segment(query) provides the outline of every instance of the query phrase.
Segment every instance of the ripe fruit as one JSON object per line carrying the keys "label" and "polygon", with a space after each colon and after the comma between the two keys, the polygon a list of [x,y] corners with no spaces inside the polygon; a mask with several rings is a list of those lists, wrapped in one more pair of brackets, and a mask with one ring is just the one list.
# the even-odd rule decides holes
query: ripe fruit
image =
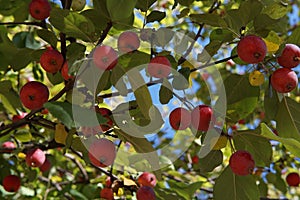
{"label": "ripe fruit", "polygon": [[148,72],[150,75],[150,76],[158,78],[164,78],[168,76],[171,72],[171,64],[169,60],[166,57],[162,56],[157,56],[151,59],[149,64],[148,65]]}
{"label": "ripe fruit", "polygon": [[140,45],[140,41],[138,35],[134,32],[129,31],[121,33],[118,39],[118,50],[123,53],[128,53],[138,49]]}
{"label": "ripe fruit", "polygon": [[293,68],[300,64],[300,49],[297,45],[291,44],[286,44],[285,48],[283,50],[281,55],[277,58],[277,62],[283,67],[289,68]]}
{"label": "ripe fruit", "polygon": [[39,168],[42,172],[44,172],[48,171],[51,167],[51,163],[49,159],[47,157],[45,161]]}
{"label": "ripe fruit", "polygon": [[108,120],[106,122],[105,124],[100,124],[100,131],[104,132],[108,130],[112,127],[113,123],[113,122],[111,118],[112,113],[111,110],[110,110],[106,108],[100,108],[97,106],[95,106],[95,111],[101,115]]}
{"label": "ripe fruit", "polygon": [[2,184],[5,190],[9,192],[14,192],[18,191],[21,185],[21,181],[19,177],[15,175],[9,175],[5,177],[4,178],[2,182]]}
{"label": "ripe fruit", "polygon": [[298,83],[298,78],[295,72],[294,71],[287,68],[280,68],[276,70],[275,70],[272,75],[271,78],[271,84],[272,86],[277,92],[282,93],[286,93],[291,91],[297,87]]}
{"label": "ripe fruit", "polygon": [[176,108],[170,113],[169,120],[170,124],[173,129],[178,130],[183,130],[187,128],[191,123],[191,113],[187,110],[184,108]]}
{"label": "ripe fruit", "polygon": [[139,188],[137,192],[137,200],[155,200],[156,198],[155,192],[154,191],[152,187],[147,186],[143,186]]}
{"label": "ripe fruit", "polygon": [[15,143],[14,143],[10,141],[7,141],[3,143],[1,147],[4,149],[6,149],[1,152],[7,153],[11,153],[16,147]]}
{"label": "ripe fruit", "polygon": [[156,181],[156,176],[154,174],[147,172],[143,172],[138,178],[138,183],[142,186],[144,186],[155,187],[157,180]]}
{"label": "ripe fruit", "polygon": [[108,188],[110,188],[112,185],[111,177],[109,176],[108,176],[105,181],[105,186]]}
{"label": "ripe fruit", "polygon": [[265,58],[267,51],[267,47],[265,43],[260,37],[253,35],[249,35],[244,37],[239,41],[239,42],[237,46],[237,51],[239,58],[245,62],[252,64],[261,62]]}
{"label": "ripe fruit", "polygon": [[254,71],[249,74],[249,83],[253,86],[259,86],[263,84],[264,82],[264,74],[257,70]]}
{"label": "ripe fruit", "polygon": [[294,172],[290,173],[289,173],[286,178],[286,181],[289,186],[295,186],[295,187],[299,186],[300,181],[300,177],[298,173]]}
{"label": "ripe fruit", "polygon": [[192,158],[192,164],[198,164],[199,162],[199,157],[196,155],[195,154]]}
{"label": "ripe fruit", "polygon": [[200,105],[196,107],[195,107],[192,112],[191,114],[192,120],[191,118],[191,123],[194,128],[201,131],[207,131],[209,127],[210,123],[212,119],[213,114],[213,110],[208,106],[204,105]]}
{"label": "ripe fruit", "polygon": [[71,7],[73,11],[79,11],[83,10],[86,4],[86,0],[72,0],[72,2]]}
{"label": "ripe fruit", "polygon": [[24,118],[27,114],[26,112],[21,112],[21,113],[17,115],[13,115],[12,120],[12,122],[16,122]]}
{"label": "ripe fruit", "polygon": [[43,104],[47,102],[49,97],[49,91],[47,87],[47,86],[40,82],[34,81],[32,81],[27,83],[21,88],[20,93],[20,99],[23,105],[27,108],[32,110],[35,109],[39,109],[43,107]]}
{"label": "ripe fruit", "polygon": [[110,188],[103,188],[100,193],[100,197],[107,200],[113,200],[114,199],[113,190]]}
{"label": "ripe fruit", "polygon": [[248,152],[243,150],[239,150],[237,151],[231,155],[229,162],[229,165],[234,174],[238,175],[243,176],[250,174],[251,174],[255,166],[255,163],[253,159],[251,154]]}
{"label": "ripe fruit", "polygon": [[101,139],[93,141],[90,146],[89,149],[89,158],[92,164],[99,167],[106,167],[112,164],[114,161],[116,157],[116,149],[114,143],[107,139],[103,138],[101,138]]}
{"label": "ripe fruit", "polygon": [[27,165],[31,167],[39,167],[43,165],[46,159],[45,153],[40,149],[36,148],[37,149],[32,149],[27,152],[26,154],[26,158],[25,160]]}
{"label": "ripe fruit", "polygon": [[29,12],[33,18],[37,19],[38,20],[43,20],[49,17],[50,16],[51,6],[48,0],[32,0],[30,4],[29,5]]}
{"label": "ripe fruit", "polygon": [[98,46],[95,50],[93,54],[93,61],[96,66],[100,69],[105,70],[109,70],[115,67],[118,61],[118,55],[117,53],[112,47],[103,45],[104,46]]}
{"label": "ripe fruit", "polygon": [[69,75],[69,73],[68,62],[66,61],[63,65],[61,69],[61,74],[64,79],[64,80],[69,81],[67,80],[72,79],[75,77],[71,75]]}
{"label": "ripe fruit", "polygon": [[43,52],[43,53],[40,58],[40,63],[42,67],[46,72],[53,73],[57,73],[62,67],[64,60],[64,59],[61,53],[54,49],[50,48]]}

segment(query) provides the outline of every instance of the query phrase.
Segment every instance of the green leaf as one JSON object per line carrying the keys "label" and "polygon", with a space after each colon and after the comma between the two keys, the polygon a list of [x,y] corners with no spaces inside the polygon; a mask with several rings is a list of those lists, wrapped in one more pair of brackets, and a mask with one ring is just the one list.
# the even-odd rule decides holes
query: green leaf
{"label": "green leaf", "polygon": [[102,11],[100,11],[96,9],[88,9],[83,11],[82,10],[81,14],[89,19],[93,22],[94,26],[97,31],[97,32],[105,29],[109,20],[109,16],[107,15]]}
{"label": "green leaf", "polygon": [[216,180],[214,187],[213,193],[214,197],[215,200],[222,200],[226,199],[235,200],[250,200],[259,199],[259,192],[255,179],[251,176],[250,175],[246,176],[240,176],[233,174],[230,168],[231,167],[226,167],[222,173]]}
{"label": "green leaf", "polygon": [[154,22],[157,21],[159,22],[166,17],[166,13],[164,12],[159,11],[155,10],[151,12],[146,18],[146,23]]}
{"label": "green leaf", "polygon": [[67,51],[66,55],[68,62],[69,69],[70,67],[71,69],[73,65],[78,61],[84,58],[85,54],[86,46],[82,44],[74,42],[73,42],[67,46]]}
{"label": "green leaf", "polygon": [[46,72],[48,73],[46,73],[47,77],[52,84],[55,85],[62,83],[64,80],[61,74],[59,73],[54,73],[56,74],[50,73]]}
{"label": "green leaf", "polygon": [[21,142],[30,142],[32,140],[32,136],[30,132],[28,131],[30,130],[24,129],[19,129],[19,131],[18,129],[14,135],[15,138]]}
{"label": "green leaf", "polygon": [[132,90],[134,91],[134,96],[135,94],[136,101],[143,115],[146,119],[149,119],[149,113],[150,109],[152,106],[152,99],[148,88],[144,81],[144,80],[139,71],[135,70],[131,70],[130,73],[129,75],[128,73],[128,79],[131,85]]}
{"label": "green leaf", "polygon": [[137,2],[135,6],[136,8],[141,10],[141,11],[145,12],[157,1],[155,0],[137,0]]}
{"label": "green leaf", "polygon": [[184,6],[189,6],[195,1],[193,0],[175,0],[175,2],[177,2]]}
{"label": "green leaf", "polygon": [[290,10],[290,6],[285,5],[282,3],[278,2],[274,2],[274,3],[267,6],[263,9],[262,13],[266,14],[273,19],[278,19],[284,17]]}
{"label": "green leaf", "polygon": [[260,135],[253,132],[245,131],[241,131],[243,132],[237,132],[239,133],[233,135],[233,139],[236,149],[241,150],[245,150],[251,153],[255,162],[256,166],[262,166],[260,167],[268,166],[271,164],[272,160],[272,147],[268,139],[265,138]]}
{"label": "green leaf", "polygon": [[218,150],[212,150],[204,157],[199,159],[199,167],[197,166],[194,168],[197,169],[199,168],[201,174],[213,171],[216,167],[222,164],[223,160],[223,155],[222,151]]}
{"label": "green leaf", "polygon": [[113,67],[111,75],[110,80],[113,86],[117,89],[120,94],[120,95],[125,96],[128,94],[128,90],[123,78],[126,72],[118,63],[114,69]]}
{"label": "green leaf", "polygon": [[299,145],[300,147],[300,142],[292,138],[285,138],[279,137],[273,133],[273,132],[266,124],[262,123],[261,126],[261,135],[267,138],[281,142],[286,148],[288,150],[293,154],[298,157],[300,157],[300,152]]}
{"label": "green leaf", "polygon": [[[114,131],[123,142],[128,142],[133,146],[137,153],[143,154],[143,158],[147,159],[151,166],[155,169],[159,169],[159,158],[155,150],[152,145],[146,138],[142,137],[133,137],[133,136],[128,134],[120,129],[114,129]],[[157,170],[153,172],[155,174],[157,179],[160,180],[161,178],[161,171],[159,170]]]}
{"label": "green leaf", "polygon": [[292,33],[288,38],[287,43],[298,44],[296,45],[300,46],[300,27],[298,27],[292,31]]}
{"label": "green leaf", "polygon": [[217,40],[218,41],[222,41],[222,43],[227,42],[229,42],[233,40],[234,38],[234,36],[232,32],[226,29],[219,28],[212,30],[212,32],[210,34],[210,40],[213,41]]}
{"label": "green leaf", "polygon": [[172,87],[173,85],[174,89],[179,90],[183,90],[189,88],[189,83],[190,69],[188,67],[184,67],[177,71],[180,73],[174,75],[174,78],[172,82]]}
{"label": "green leaf", "polygon": [[264,97],[264,104],[265,114],[267,119],[272,120],[274,119],[278,111],[279,103],[279,99],[275,90],[273,89],[268,89],[270,90],[266,90]]}
{"label": "green leaf", "polygon": [[223,42],[218,40],[211,40],[209,44],[208,43],[200,54],[198,54],[197,60],[200,62],[207,62],[212,59],[213,56],[217,53],[221,46]]}
{"label": "green leaf", "polygon": [[173,90],[172,86],[167,79],[164,79],[159,91],[159,100],[161,104],[168,104],[169,102],[173,97]]}
{"label": "green leaf", "polygon": [[283,19],[273,19],[266,14],[259,14],[255,19],[253,24],[256,33],[264,37],[266,37],[270,31],[281,32],[281,31],[286,29],[287,28],[287,24],[285,20]]}
{"label": "green leaf", "polygon": [[5,108],[9,110],[10,112],[15,113],[17,108],[21,108],[22,106],[18,93],[12,88],[12,84],[11,81],[6,80],[0,82],[0,89],[1,99],[3,104]]}
{"label": "green leaf", "polygon": [[13,0],[15,1],[9,0],[10,1],[4,0],[0,0],[0,5],[1,5],[0,9],[0,13],[5,16],[9,16],[15,13],[16,11],[17,10],[22,7],[26,7],[28,4],[28,0],[25,1],[21,0]]}
{"label": "green leaf", "polygon": [[232,104],[240,101],[246,98],[253,98],[253,100],[257,100],[260,94],[260,88],[251,86],[248,79],[248,75],[242,75],[232,74],[226,78],[224,82],[225,87],[226,91],[227,100],[227,104]]}
{"label": "green leaf", "polygon": [[155,35],[158,45],[163,46],[167,45],[172,39],[174,36],[174,31],[171,30],[171,29],[163,27],[159,28],[155,33]]}
{"label": "green leaf", "polygon": [[173,180],[168,180],[167,182],[170,187],[174,191],[180,196],[187,200],[191,200],[194,195],[195,191],[201,187],[203,183],[201,182],[197,182],[190,184],[186,184],[182,182],[177,182]]}
{"label": "green leaf", "polygon": [[107,9],[113,22],[121,20],[125,18],[129,18],[131,15],[137,2],[137,0],[129,0],[131,1],[125,0],[108,0],[106,1]]}
{"label": "green leaf", "polygon": [[125,30],[132,29],[134,21],[134,17],[135,18],[133,11],[130,16],[127,18],[122,18],[117,21],[113,21],[113,27],[118,30]]}
{"label": "green leaf", "polygon": [[228,120],[235,123],[236,122],[240,119],[244,119],[254,111],[258,102],[258,100],[259,99],[250,97],[251,98],[247,98],[243,99],[242,100],[232,104],[228,105],[227,110],[227,114]]}
{"label": "green leaf", "polygon": [[64,10],[56,8],[52,8],[52,9],[49,20],[54,27],[71,37],[73,37],[81,39],[84,41],[88,42],[92,42],[98,39],[94,37],[95,32],[95,28],[94,25],[91,20],[84,16],[76,12],[71,12],[67,10]]}
{"label": "green leaf", "polygon": [[177,18],[182,18],[188,15],[190,11],[190,9],[189,8],[185,8],[180,11],[180,14],[177,15]]}
{"label": "green leaf", "polygon": [[191,14],[190,17],[193,21],[195,21],[199,23],[202,23],[216,27],[227,27],[227,25],[225,21],[219,16],[221,15],[209,13],[204,13],[206,14]]}
{"label": "green leaf", "polygon": [[65,125],[70,129],[70,128],[74,126],[74,123],[72,115],[72,106],[70,103],[60,102],[48,102],[44,104],[44,107],[47,108],[52,115],[60,120]]}
{"label": "green leaf", "polygon": [[299,122],[300,116],[300,104],[288,97],[283,97],[283,98],[279,105],[277,114],[275,120],[276,118],[277,125],[276,123],[276,128],[278,132],[280,137],[291,138],[293,138],[299,141],[300,141],[300,120]]}
{"label": "green leaf", "polygon": [[58,39],[57,41],[57,38],[54,33],[48,30],[44,29],[37,29],[39,30],[35,30],[37,31],[37,35],[42,39],[51,45],[51,46],[56,47]]}

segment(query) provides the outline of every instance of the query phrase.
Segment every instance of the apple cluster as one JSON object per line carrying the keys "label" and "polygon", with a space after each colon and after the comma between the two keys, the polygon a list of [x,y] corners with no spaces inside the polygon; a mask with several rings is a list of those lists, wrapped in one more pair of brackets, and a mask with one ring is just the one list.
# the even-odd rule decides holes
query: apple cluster
{"label": "apple cluster", "polygon": [[175,108],[175,109],[171,111],[169,118],[169,122],[171,126],[174,130],[183,130],[187,128],[191,125],[192,125],[192,127],[199,131],[208,131],[209,127],[210,124],[213,118],[213,112],[212,108],[206,105],[197,105],[191,112],[188,110],[184,108]]}
{"label": "apple cluster", "polygon": [[[298,84],[298,78],[296,73],[292,69],[300,64],[300,49],[297,45],[293,44],[286,44],[281,53],[277,58],[277,63],[282,67],[275,70],[271,75],[270,82],[274,90],[280,93],[286,93],[290,92],[296,88]],[[240,40],[237,46],[237,52],[240,59],[245,62],[251,64],[255,64],[263,62],[264,59],[267,53],[267,46],[263,39],[258,36],[254,35],[247,35]],[[256,71],[257,75],[255,76],[256,82],[260,72]],[[256,84],[254,81],[252,85],[258,86]],[[264,80],[263,75],[262,78],[261,80]],[[256,74],[252,74],[253,77]]]}

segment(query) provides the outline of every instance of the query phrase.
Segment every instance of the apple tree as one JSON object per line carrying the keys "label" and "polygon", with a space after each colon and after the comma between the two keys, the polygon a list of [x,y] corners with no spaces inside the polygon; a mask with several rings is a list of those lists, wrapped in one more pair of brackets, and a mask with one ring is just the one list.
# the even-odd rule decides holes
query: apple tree
{"label": "apple tree", "polygon": [[228,200],[296,198],[300,196],[299,182],[300,150],[300,96],[298,83],[300,68],[300,20],[299,1],[253,0],[238,1],[198,0],[95,0],[91,1],[79,0],[1,0],[0,12],[0,183],[1,199],[133,199],[143,200],[162,199],[205,199]]}

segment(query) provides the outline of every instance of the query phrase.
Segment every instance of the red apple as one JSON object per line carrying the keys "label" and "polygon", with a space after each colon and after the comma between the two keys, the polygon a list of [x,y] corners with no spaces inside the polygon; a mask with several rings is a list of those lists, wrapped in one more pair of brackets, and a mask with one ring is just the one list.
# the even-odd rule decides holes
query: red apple
{"label": "red apple", "polygon": [[45,161],[39,168],[41,172],[48,172],[46,171],[50,170],[51,166],[51,164],[50,160],[46,157],[46,160]]}
{"label": "red apple", "polygon": [[293,68],[300,64],[300,49],[297,45],[291,44],[286,44],[286,45],[281,54],[277,59],[278,64],[282,66],[283,67],[289,68]]}
{"label": "red apple", "polygon": [[33,18],[34,18],[38,20],[43,20],[49,17],[50,16],[51,6],[48,0],[32,0],[29,5],[29,12]]}
{"label": "red apple", "polygon": [[164,56],[157,56],[151,59],[149,64],[148,65],[148,72],[150,76],[158,78],[164,78],[168,76],[171,72],[171,64],[169,60]]}
{"label": "red apple", "polygon": [[44,51],[40,58],[40,63],[43,69],[47,72],[52,73],[56,73],[61,69],[63,65],[64,59],[61,53],[54,49],[46,49],[48,50]]}
{"label": "red apple", "polygon": [[289,173],[286,178],[286,181],[289,186],[295,186],[295,187],[299,186],[300,181],[300,177],[298,173],[294,172],[290,173]]}
{"label": "red apple", "polygon": [[27,152],[26,154],[26,158],[25,160],[27,165],[31,167],[39,167],[43,165],[46,159],[45,153],[40,149],[38,148],[34,149],[32,149]]}
{"label": "red apple", "polygon": [[18,176],[14,175],[9,175],[5,177],[4,176],[4,180],[3,178],[2,184],[5,190],[9,192],[17,192],[19,189],[21,185],[21,180]]}
{"label": "red apple", "polygon": [[138,49],[140,45],[140,41],[138,35],[134,32],[128,31],[121,33],[118,39],[118,50],[123,53],[128,53],[134,51]]}
{"label": "red apple", "polygon": [[237,122],[242,125],[246,124],[246,121],[243,119],[241,119]]}
{"label": "red apple", "polygon": [[20,99],[23,105],[27,108],[32,110],[35,109],[39,109],[43,107],[43,104],[47,102],[49,97],[49,91],[47,87],[47,86],[40,82],[34,81],[32,81],[27,83],[21,88],[20,93]]}
{"label": "red apple", "polygon": [[88,152],[89,150],[89,158],[92,164],[99,167],[106,167],[112,164],[113,164],[114,161],[116,157],[116,149],[114,143],[107,139],[103,138],[102,138],[98,140],[94,140],[89,147]]}
{"label": "red apple", "polygon": [[191,114],[192,120],[191,118],[191,123],[194,128],[201,131],[208,131],[210,123],[212,120],[213,115],[213,111],[209,106],[205,105],[200,105],[196,107],[195,107],[192,112]]}
{"label": "red apple", "polygon": [[196,155],[192,157],[192,164],[198,164],[199,162],[199,157]]}
{"label": "red apple", "polygon": [[239,150],[237,151],[231,155],[229,162],[229,165],[233,173],[237,175],[243,176],[251,174],[255,166],[255,160],[254,162],[252,155],[248,152],[243,150]]}
{"label": "red apple", "polygon": [[112,177],[108,176],[105,181],[105,185],[107,188],[111,188],[112,184],[111,178]]}
{"label": "red apple", "polygon": [[271,76],[271,84],[274,89],[275,90],[280,93],[287,93],[291,91],[297,87],[298,83],[298,78],[296,73],[288,68],[280,68],[276,70],[275,70]]}
{"label": "red apple", "polygon": [[12,122],[16,122],[24,118],[27,114],[26,112],[22,112],[17,115],[13,115],[12,120]]}
{"label": "red apple", "polygon": [[68,62],[67,61],[65,62],[64,63],[61,69],[61,74],[65,81],[66,80],[67,81],[74,78],[75,77],[69,74]]}
{"label": "red apple", "polygon": [[110,188],[103,188],[100,193],[100,197],[107,200],[113,200],[114,198],[113,190]]}
{"label": "red apple", "polygon": [[102,46],[98,46],[95,50],[93,54],[93,61],[96,66],[100,69],[104,70],[108,70],[113,69],[116,65],[118,61],[118,54],[112,47],[104,45]]}
{"label": "red apple", "polygon": [[139,182],[140,186],[144,186],[155,187],[157,180],[155,175],[151,173],[147,172],[143,172],[138,178],[138,184]]}
{"label": "red apple", "polygon": [[143,186],[139,188],[137,192],[137,200],[156,200],[156,196],[154,191],[152,187],[147,186]]}
{"label": "red apple", "polygon": [[170,113],[169,120],[170,124],[173,129],[178,130],[183,130],[187,128],[191,123],[191,113],[187,110],[184,108],[176,108]]}
{"label": "red apple", "polygon": [[10,141],[7,141],[3,143],[1,147],[4,149],[6,149],[1,152],[7,153],[11,153],[16,147],[15,143]]}
{"label": "red apple", "polygon": [[255,35],[247,35],[240,40],[237,47],[237,51],[239,58],[245,62],[252,64],[262,62],[264,59],[266,55],[267,51],[267,47],[265,42],[259,37]]}

